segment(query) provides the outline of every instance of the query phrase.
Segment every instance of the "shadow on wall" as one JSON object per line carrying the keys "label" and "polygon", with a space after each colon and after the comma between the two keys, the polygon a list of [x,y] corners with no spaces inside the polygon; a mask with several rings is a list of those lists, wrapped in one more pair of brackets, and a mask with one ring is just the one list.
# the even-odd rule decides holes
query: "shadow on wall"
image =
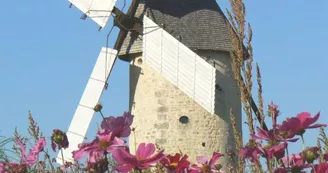
{"label": "shadow on wall", "polygon": [[225,131],[224,134],[230,136],[226,139],[230,141],[230,144],[225,146],[226,153],[234,150],[235,146],[234,147],[235,141],[234,134],[232,128],[230,116],[230,109],[232,109],[232,112],[235,118],[236,124],[238,130],[242,135],[242,120],[240,94],[240,90],[237,83],[234,78],[234,74],[232,68],[232,60],[228,53],[223,53],[218,55],[217,55],[212,58],[213,64],[217,70],[216,83],[218,86],[215,93],[215,97],[216,101],[215,106],[215,114],[219,116],[223,120],[226,122],[229,130]]}
{"label": "shadow on wall", "polygon": [[135,92],[138,82],[140,75],[142,75],[142,69],[138,66],[136,65],[139,65],[143,63],[141,58],[135,58],[131,60],[131,63],[129,67],[130,73],[129,85],[130,85],[129,109],[130,113],[132,110],[132,108],[134,104],[134,98]]}
{"label": "shadow on wall", "polygon": [[212,65],[217,69],[216,80],[215,101],[216,99],[215,106],[215,113],[223,120],[230,124],[231,124],[230,117],[230,111],[231,107],[235,116],[237,124],[237,127],[241,129],[242,124],[241,113],[240,90],[237,83],[234,78],[232,67],[232,61],[230,56],[228,52],[202,52],[200,53],[208,63]]}

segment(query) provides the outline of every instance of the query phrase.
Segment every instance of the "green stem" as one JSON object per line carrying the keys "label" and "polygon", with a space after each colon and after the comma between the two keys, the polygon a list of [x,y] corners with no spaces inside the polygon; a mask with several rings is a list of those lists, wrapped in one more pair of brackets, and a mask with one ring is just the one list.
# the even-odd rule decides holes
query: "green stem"
{"label": "green stem", "polygon": [[288,145],[286,149],[287,159],[287,169],[289,173],[289,166],[290,168],[289,163],[289,158]]}
{"label": "green stem", "polygon": [[317,173],[313,164],[312,165],[312,170],[315,172],[313,173]]}
{"label": "green stem", "polygon": [[50,156],[47,152],[43,150],[44,154],[45,152],[46,158],[47,158],[49,163],[51,167],[52,172],[55,172],[55,169],[50,158]]}
{"label": "green stem", "polygon": [[303,135],[301,135],[302,144],[302,148],[304,151],[305,147],[305,143]]}
{"label": "green stem", "polygon": [[137,148],[136,137],[135,130],[133,131],[134,141],[134,145],[135,153],[137,151],[136,148]]}
{"label": "green stem", "polygon": [[[106,161],[108,161],[107,154],[107,152],[104,153]],[[110,173],[108,165],[109,167],[109,165],[108,163],[107,168],[107,173]]]}
{"label": "green stem", "polygon": [[102,112],[103,111],[99,111],[103,119],[104,121],[105,119],[105,118]]}
{"label": "green stem", "polygon": [[108,122],[106,121],[104,116],[101,110],[99,111],[102,117],[104,122],[109,126]]}
{"label": "green stem", "polygon": [[63,165],[65,165],[63,152],[63,149],[60,149],[61,153],[61,154]]}

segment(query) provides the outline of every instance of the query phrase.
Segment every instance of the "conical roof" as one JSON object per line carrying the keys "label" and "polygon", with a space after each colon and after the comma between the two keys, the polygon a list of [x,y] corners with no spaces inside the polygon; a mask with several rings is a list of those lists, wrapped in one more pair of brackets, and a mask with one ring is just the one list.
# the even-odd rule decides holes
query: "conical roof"
{"label": "conical roof", "polygon": [[[188,47],[193,50],[229,51],[232,49],[232,44],[230,39],[227,20],[219,6],[215,0],[144,0],[139,3],[135,16],[142,19],[143,15],[147,12],[152,20],[173,36],[177,38]],[[138,35],[134,33],[129,32],[123,43],[119,56],[124,57],[133,54],[142,52],[142,35]]]}

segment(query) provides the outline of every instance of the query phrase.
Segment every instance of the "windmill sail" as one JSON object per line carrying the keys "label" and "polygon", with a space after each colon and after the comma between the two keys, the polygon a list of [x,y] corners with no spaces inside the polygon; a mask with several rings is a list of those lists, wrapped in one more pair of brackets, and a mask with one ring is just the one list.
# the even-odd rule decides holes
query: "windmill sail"
{"label": "windmill sail", "polygon": [[189,96],[206,110],[214,114],[216,73],[216,69],[195,53],[167,32],[161,28],[159,26],[146,16],[144,16],[143,52],[144,61],[149,64],[169,81],[176,86],[187,95]]}
{"label": "windmill sail", "polygon": [[[94,114],[94,108],[98,103],[103,91],[117,56],[117,50],[112,49],[103,47],[99,55],[96,63],[87,84],[79,104],[74,115],[68,130],[67,135],[69,142],[69,148],[63,150],[64,160],[67,161],[74,161],[72,158],[72,151],[77,150],[78,148],[78,144],[82,143],[84,139],[91,121]],[[62,164],[62,157],[60,152],[57,157],[58,163]]]}
{"label": "windmill sail", "polygon": [[80,10],[87,16],[89,17],[101,27],[105,27],[106,24],[116,3],[117,0],[69,0],[69,2],[75,6]]}

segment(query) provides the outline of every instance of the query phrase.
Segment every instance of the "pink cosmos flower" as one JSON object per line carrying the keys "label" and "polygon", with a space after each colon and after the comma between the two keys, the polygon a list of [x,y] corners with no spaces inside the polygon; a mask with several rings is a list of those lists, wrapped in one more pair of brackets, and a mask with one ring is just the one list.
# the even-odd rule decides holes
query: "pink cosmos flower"
{"label": "pink cosmos flower", "polygon": [[122,149],[118,149],[112,152],[112,155],[114,159],[120,165],[116,167],[115,166],[116,171],[122,172],[123,173],[131,171],[133,169],[138,169],[140,170],[150,168],[155,163],[159,161],[164,158],[163,150],[159,152],[156,154],[154,154],[155,150],[155,145],[151,143],[148,144],[142,143],[138,146],[136,153],[136,155],[131,155],[128,150]]}
{"label": "pink cosmos flower", "polygon": [[47,143],[45,139],[46,138],[40,138],[36,144],[34,145],[30,151],[31,152],[36,155],[38,154],[43,150]]}
{"label": "pink cosmos flower", "polygon": [[253,163],[258,163],[259,159],[258,158],[259,153],[260,154],[264,152],[260,150],[259,147],[255,146],[246,146],[244,147],[240,150],[238,154],[239,156],[240,157],[244,159],[248,159]]}
{"label": "pink cosmos flower", "polygon": [[325,161],[328,161],[328,153],[325,153],[324,155],[323,153],[323,157]]}
{"label": "pink cosmos flower", "polygon": [[173,156],[169,155],[165,157],[160,161],[167,170],[168,173],[185,173],[187,170],[190,164],[191,163],[187,160],[188,156],[186,155],[185,154],[182,158],[181,155],[178,153],[177,153]]}
{"label": "pink cosmos flower", "polygon": [[202,168],[195,164],[194,164],[188,168],[187,173],[201,173],[202,172]]}
{"label": "pink cosmos flower", "polygon": [[311,173],[328,173],[328,163],[320,163],[322,164],[318,164],[314,165],[314,167],[311,171]]}
{"label": "pink cosmos flower", "polygon": [[272,146],[268,149],[266,151],[268,157],[266,158],[271,159],[274,157],[278,160],[284,157],[285,153],[285,149],[286,149],[288,145],[287,142],[284,142],[284,143]]}
{"label": "pink cosmos flower", "polygon": [[28,172],[27,167],[25,164],[20,164],[12,162],[8,163],[2,162],[0,162],[0,173],[23,173]]}
{"label": "pink cosmos flower", "polygon": [[32,165],[35,163],[36,163],[38,154],[43,150],[46,145],[46,141],[45,138],[40,138],[30,151],[28,155],[26,157],[26,147],[24,143],[18,138],[15,138],[16,145],[17,144],[18,144],[20,148],[19,147],[21,158],[21,164]]}
{"label": "pink cosmos flower", "polygon": [[44,148],[46,146],[46,142],[45,138],[40,138],[37,142],[32,148],[28,154],[27,156],[26,153],[26,147],[24,143],[17,137],[16,137],[14,141],[19,147],[20,148],[16,148],[20,151],[20,163],[10,162],[11,163],[0,162],[0,173],[4,173],[15,172],[25,172],[22,170],[25,170],[27,166],[30,166],[36,163],[37,162],[37,158],[39,154]]}
{"label": "pink cosmos flower", "polygon": [[71,152],[73,153],[73,157],[75,160],[79,160],[84,156],[88,154],[88,162],[90,163],[94,163],[105,154],[111,152],[119,147],[125,147],[125,141],[112,135],[114,133],[108,130],[103,129],[99,131],[98,131],[96,139],[89,143],[85,143],[79,144],[79,149],[75,151]]}
{"label": "pink cosmos flower", "polygon": [[[280,167],[282,168],[276,168],[274,171],[274,173],[290,173],[290,170],[289,172],[287,168]],[[292,173],[296,172],[294,173],[308,173],[305,171],[303,171],[295,169],[296,170],[291,170],[295,172],[292,172]]]}
{"label": "pink cosmos flower", "polygon": [[[301,156],[297,154],[294,154],[288,157],[288,159],[289,162],[287,162],[287,157],[282,158],[283,164],[284,162],[284,167],[279,168],[275,169],[274,173],[285,173],[294,172],[305,173],[307,172],[302,170],[311,167],[311,164],[306,164],[302,157]],[[289,170],[287,167],[288,164],[286,163],[289,163]]]}
{"label": "pink cosmos flower", "polygon": [[[288,171],[287,166],[288,165],[290,166],[290,170],[293,172],[298,172],[302,173],[304,172],[303,169],[310,168],[311,166],[311,164],[306,164],[304,159],[298,154],[292,154],[290,157],[289,155],[287,160],[287,157],[282,158],[282,160],[285,166],[284,168],[277,168],[282,172],[280,173],[284,173],[283,171]],[[274,171],[276,172],[274,173],[279,173],[281,172]]]}
{"label": "pink cosmos flower", "polygon": [[132,116],[130,112],[124,112],[123,116],[117,117],[112,117],[112,116],[105,118],[101,124],[101,128],[104,129],[106,129],[112,131],[114,136],[119,137],[127,137],[129,136],[131,132],[131,128],[130,127],[133,121],[133,114]]}
{"label": "pink cosmos flower", "polygon": [[[285,149],[287,148],[287,144],[286,142],[284,143],[272,146],[268,147],[270,148],[264,147],[262,147],[260,143],[257,143],[257,147],[251,147],[252,150],[249,151],[254,151],[247,157],[250,158],[251,162],[256,163],[258,158],[257,159],[257,155],[260,155],[268,160],[270,160],[275,157],[275,158],[279,159],[283,158],[285,153]],[[244,155],[243,157],[245,157]],[[253,154],[255,155],[252,155]]]}
{"label": "pink cosmos flower", "polygon": [[197,156],[196,159],[198,163],[202,164],[202,165],[201,169],[203,173],[210,173],[214,172],[221,173],[221,171],[217,170],[215,170],[216,163],[220,158],[220,157],[224,156],[224,155],[220,153],[214,152],[210,160],[209,160],[207,156]]}
{"label": "pink cosmos flower", "polygon": [[307,129],[309,129],[321,127],[325,127],[328,125],[326,124],[312,124],[315,123],[317,121],[320,115],[320,112],[319,112],[313,117],[311,117],[311,114],[307,112],[302,112],[295,117],[289,118],[285,121],[284,121],[280,127],[280,129],[291,130],[293,133],[302,135],[305,131]]}
{"label": "pink cosmos flower", "polygon": [[292,138],[294,137],[294,133],[290,133],[287,131],[282,130],[279,128],[274,130],[272,129],[268,131],[262,129],[258,127],[257,128],[258,135],[252,134],[251,135],[252,138],[255,139],[261,140],[265,140],[269,142],[284,142],[288,141],[291,142],[295,142],[300,138]]}
{"label": "pink cosmos flower", "polygon": [[0,173],[7,173],[7,170],[5,169],[6,165],[6,163],[0,161]]}
{"label": "pink cosmos flower", "polygon": [[287,142],[284,142],[284,143],[272,146],[270,148],[266,149],[266,147],[261,147],[263,146],[259,143],[256,143],[250,146],[251,145],[247,145],[239,151],[238,156],[244,159],[248,159],[251,162],[256,164],[259,163],[259,155],[265,158],[270,160],[271,159],[274,157],[278,159],[280,159],[283,157],[284,157],[286,146],[287,148]]}

